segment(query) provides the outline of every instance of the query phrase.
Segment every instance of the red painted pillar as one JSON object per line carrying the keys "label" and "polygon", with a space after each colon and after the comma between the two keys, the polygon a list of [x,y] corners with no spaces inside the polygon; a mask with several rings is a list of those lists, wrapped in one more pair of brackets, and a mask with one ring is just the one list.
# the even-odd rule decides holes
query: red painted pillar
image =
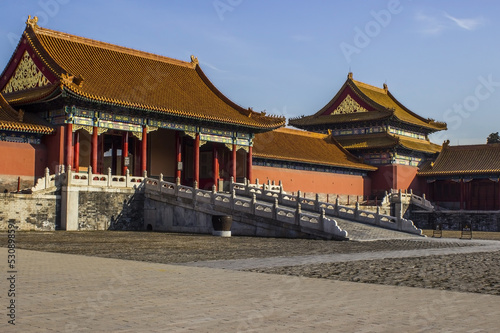
{"label": "red painted pillar", "polygon": [[66,124],[66,149],[65,147],[66,153],[66,161],[65,159],[66,166],[73,164],[73,137],[72,124],[70,124],[72,123]]}
{"label": "red painted pillar", "polygon": [[236,151],[236,146],[234,143],[232,146],[232,158],[231,165],[232,163],[231,170],[231,175],[233,178],[235,183],[236,181],[236,156],[237,158]]}
{"label": "red painted pillar", "polygon": [[182,150],[181,137],[178,131],[175,132],[176,156],[176,164],[175,168],[176,172],[176,178],[181,179],[181,170],[180,165],[182,162]]}
{"label": "red painted pillar", "polygon": [[141,160],[141,176],[143,175],[146,170],[147,166],[147,126],[144,126],[143,128],[142,141]]}
{"label": "red painted pillar", "polygon": [[251,183],[252,179],[252,146],[249,146],[249,150],[247,154],[247,178],[250,183]]}
{"label": "red painted pillar", "polygon": [[79,139],[79,133],[77,130],[75,133],[74,152],[74,170],[77,172],[79,172],[79,152],[80,148]]}
{"label": "red painted pillar", "polygon": [[122,140],[122,175],[126,175],[127,170],[128,168],[129,167],[125,165],[125,161],[128,157],[128,148],[129,142],[128,131],[127,131],[123,133]]}
{"label": "red painted pillar", "polygon": [[199,150],[200,138],[199,133],[197,133],[195,138],[194,145],[194,177],[193,182],[195,182],[199,185]]}
{"label": "red painted pillar", "polygon": [[460,210],[464,209],[463,208],[464,194],[464,184],[462,178],[460,181]]}
{"label": "red painted pillar", "polygon": [[216,188],[218,191],[218,187],[219,169],[218,156],[218,152],[216,144],[213,144],[213,181]]}
{"label": "red painted pillar", "polygon": [[92,151],[91,162],[92,172],[94,173],[98,173],[97,164],[98,166],[98,127],[94,126],[93,128],[92,137]]}

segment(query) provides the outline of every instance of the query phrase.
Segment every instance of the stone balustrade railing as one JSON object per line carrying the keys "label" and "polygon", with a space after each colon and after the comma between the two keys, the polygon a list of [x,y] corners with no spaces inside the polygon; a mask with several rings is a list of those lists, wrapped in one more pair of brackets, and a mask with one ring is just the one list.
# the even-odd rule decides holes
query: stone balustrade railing
{"label": "stone balustrade railing", "polygon": [[32,192],[36,192],[61,186],[88,186],[112,188],[136,188],[142,186],[142,183],[147,176],[145,173],[143,177],[131,176],[128,171],[125,176],[116,175],[112,175],[110,167],[107,174],[94,174],[91,167],[89,167],[87,172],[73,172],[69,166],[66,172],[64,166],[61,165],[60,172],[53,175],[50,175],[48,167],[45,170],[45,176],[39,179],[36,184],[32,189]]}
{"label": "stone balustrade railing", "polygon": [[398,203],[413,204],[421,208],[428,210],[434,210],[434,207],[431,202],[427,200],[425,194],[421,197],[414,194],[412,190],[408,191],[396,190],[391,190],[391,192],[386,194],[382,202],[382,205],[388,205],[392,203]]}
{"label": "stone balustrade railing", "polygon": [[194,202],[204,202],[217,206],[274,219],[283,222],[304,225],[325,231],[339,229],[334,219],[336,217],[395,230],[403,231],[420,235],[422,231],[414,226],[413,221],[380,213],[380,207],[376,212],[366,211],[359,208],[359,202],[353,207],[339,205],[338,198],[334,204],[320,201],[318,197],[314,200],[302,198],[300,192],[295,196],[285,193],[281,185],[274,188],[256,184],[231,182],[230,193],[216,192],[215,188],[210,191],[180,185],[179,181],[175,183],[166,182],[161,179],[146,178],[145,191],[153,191],[158,193],[190,199]]}

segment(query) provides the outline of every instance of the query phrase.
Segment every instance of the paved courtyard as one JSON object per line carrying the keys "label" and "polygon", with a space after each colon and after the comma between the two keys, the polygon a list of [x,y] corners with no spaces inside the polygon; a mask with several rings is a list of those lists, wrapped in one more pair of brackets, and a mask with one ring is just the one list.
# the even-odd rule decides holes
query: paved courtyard
{"label": "paved courtyard", "polygon": [[[204,260],[201,256],[197,262],[158,263],[62,253],[55,253],[18,249],[16,255],[16,328],[7,323],[8,317],[4,314],[0,327],[1,332],[497,332],[500,325],[500,297],[496,295],[442,290],[438,288],[420,288],[340,281],[331,279],[289,275],[287,271],[268,274],[241,270],[251,268],[264,270],[288,267],[310,267],[314,265],[360,263],[365,262],[378,263],[388,258],[427,258],[432,262],[447,255],[458,256],[473,254],[480,260],[482,255],[493,255],[493,265],[499,262],[500,241],[424,240],[422,244],[403,243],[410,249],[392,248],[385,242],[362,243],[340,242],[324,242],[320,246],[346,247],[351,249],[324,254],[298,251],[294,253],[255,258],[236,256],[222,260]],[[5,267],[1,285],[3,309],[7,306],[8,273]],[[207,242],[228,242],[219,238],[202,238]],[[151,250],[145,245],[135,251],[144,254]],[[152,240],[160,238],[162,234],[143,234],[139,237],[150,235]],[[235,236],[232,241],[244,243],[247,239],[238,240]],[[19,239],[28,240],[27,236],[19,235]],[[304,247],[309,243],[296,240]],[[94,245],[89,241],[87,251]]]}

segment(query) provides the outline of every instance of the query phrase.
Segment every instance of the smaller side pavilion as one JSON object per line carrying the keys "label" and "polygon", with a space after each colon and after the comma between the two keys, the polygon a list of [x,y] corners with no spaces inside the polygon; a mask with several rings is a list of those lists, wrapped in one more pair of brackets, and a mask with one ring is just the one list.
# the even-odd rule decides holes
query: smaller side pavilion
{"label": "smaller side pavilion", "polygon": [[443,149],[434,163],[428,163],[419,171],[418,175],[426,185],[426,192],[429,199],[435,202],[440,206],[451,209],[470,210],[500,210],[500,144],[467,145],[463,146],[449,146],[449,141],[443,145]]}
{"label": "smaller side pavilion", "polygon": [[304,192],[346,194],[363,196],[370,194],[371,182],[366,173],[376,171],[376,167],[362,163],[360,159],[356,157],[343,148],[331,135],[309,132],[287,128],[282,128],[269,132],[257,134],[254,140],[254,147],[253,172],[255,177],[263,181],[281,180],[286,191],[296,191],[300,190]]}
{"label": "smaller side pavilion", "polygon": [[420,166],[429,159],[433,160],[440,150],[440,146],[430,142],[428,135],[434,132],[446,129],[446,124],[421,117],[404,106],[390,93],[386,84],[379,88],[353,79],[353,74],[349,73],[346,81],[336,95],[320,110],[313,115],[290,119],[289,124],[295,127],[311,131],[323,133],[331,133],[343,147],[367,163],[378,167],[377,171],[370,174],[372,181],[372,194],[379,195],[390,189],[412,189],[417,193],[421,191],[416,180],[416,174]]}
{"label": "smaller side pavilion", "polygon": [[11,107],[0,92],[0,157],[0,170],[2,171],[0,175],[0,191],[12,191],[19,187],[32,186],[36,177],[42,175],[46,164],[46,148],[41,143],[42,136],[50,134],[54,132],[54,128],[45,121],[35,115],[26,113],[22,110],[18,111]]}

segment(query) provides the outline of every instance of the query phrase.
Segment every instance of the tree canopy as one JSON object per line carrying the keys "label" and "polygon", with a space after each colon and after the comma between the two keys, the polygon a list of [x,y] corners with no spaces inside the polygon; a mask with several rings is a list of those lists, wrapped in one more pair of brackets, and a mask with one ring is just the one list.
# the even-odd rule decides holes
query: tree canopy
{"label": "tree canopy", "polygon": [[491,133],[487,138],[487,143],[489,144],[496,143],[500,143],[500,137],[499,132],[495,132],[497,133]]}

